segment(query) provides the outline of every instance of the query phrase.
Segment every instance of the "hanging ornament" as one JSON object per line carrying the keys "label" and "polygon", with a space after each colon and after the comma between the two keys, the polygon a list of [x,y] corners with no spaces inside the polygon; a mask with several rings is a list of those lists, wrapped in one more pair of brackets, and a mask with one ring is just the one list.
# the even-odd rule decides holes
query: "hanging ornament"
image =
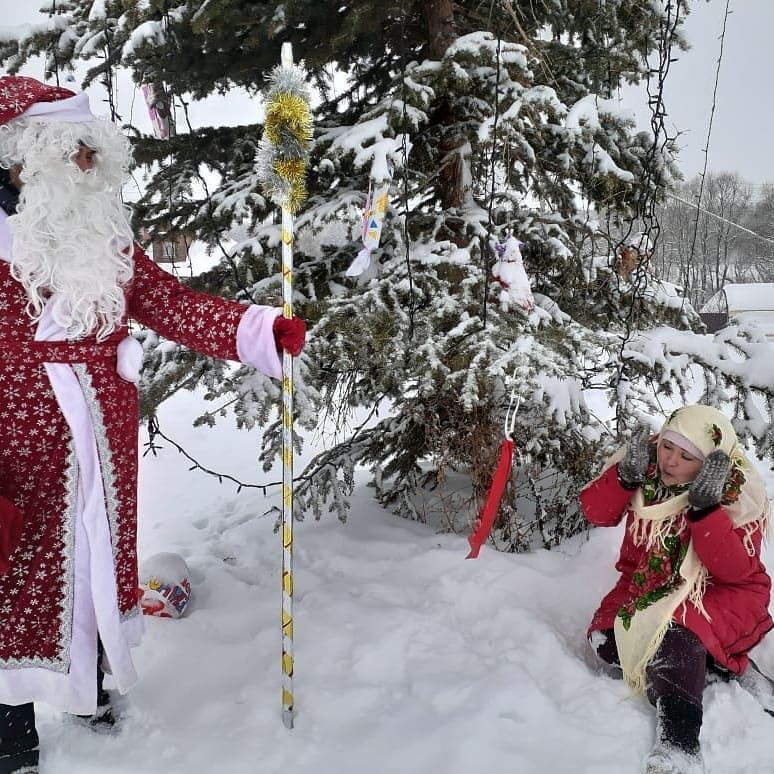
{"label": "hanging ornament", "polygon": [[525,245],[514,237],[510,235],[505,243],[495,246],[500,259],[495,262],[492,268],[492,278],[500,284],[499,301],[504,311],[517,307],[527,311],[534,309],[535,304],[531,288],[531,281],[525,270],[520,248]]}
{"label": "hanging ornament", "polygon": [[158,139],[167,139],[170,135],[170,118],[171,114],[169,98],[163,86],[157,83],[143,84],[141,88],[148,110],[153,130],[154,136]]}
{"label": "hanging ornament", "polygon": [[307,147],[313,136],[311,112],[309,106],[310,97],[305,74],[301,68],[291,65],[277,65],[269,76],[266,97],[267,104],[263,138],[259,144],[256,160],[257,173],[266,194],[274,203],[294,214],[299,210],[307,196],[305,177],[308,160]]}
{"label": "hanging ornament", "polygon": [[504,422],[504,440],[502,441],[497,465],[484,503],[475,522],[473,531],[468,538],[470,549],[466,559],[477,558],[483,545],[488,539],[497,516],[503,494],[512,470],[514,443],[512,436],[516,425],[516,417],[521,401],[515,394],[511,394]]}
{"label": "hanging ornament", "polygon": [[364,246],[346,271],[346,276],[358,276],[364,272],[370,264],[370,253],[379,246],[382,229],[389,201],[389,192],[393,171],[391,164],[388,169],[389,173],[388,179],[382,183],[372,193],[372,184],[369,180],[369,189],[365,204],[362,222],[361,237]]}
{"label": "hanging ornament", "polygon": [[632,273],[637,271],[641,267],[646,268],[653,252],[653,243],[645,232],[637,232],[624,241],[620,246],[615,264],[615,270],[623,280],[629,281]]}
{"label": "hanging ornament", "polygon": [[511,471],[513,454],[513,441],[508,438],[502,442],[497,466],[484,504],[475,523],[473,532],[468,538],[470,551],[466,558],[477,558],[481,548],[488,538],[498,512],[501,499]]}

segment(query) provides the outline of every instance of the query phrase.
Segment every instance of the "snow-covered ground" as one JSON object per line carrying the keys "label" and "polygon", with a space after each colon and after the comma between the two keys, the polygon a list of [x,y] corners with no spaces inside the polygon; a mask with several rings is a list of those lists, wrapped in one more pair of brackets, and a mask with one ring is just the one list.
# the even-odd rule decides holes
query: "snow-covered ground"
{"label": "snow-covered ground", "polygon": [[[192,569],[193,599],[183,620],[146,618],[147,635],[135,654],[141,681],[121,703],[124,718],[119,734],[102,737],[41,706],[38,712],[43,774],[472,774],[637,774],[653,739],[653,715],[646,701],[632,697],[625,685],[598,674],[589,656],[583,632],[598,601],[612,583],[620,530],[598,530],[549,552],[507,556],[485,546],[478,560],[466,561],[466,536],[433,533],[430,527],[398,519],[376,506],[363,476],[355,492],[350,520],[345,526],[333,518],[295,525],[295,727],[288,731],[281,722],[280,607],[281,542],[266,511],[278,498],[236,488],[193,470],[175,450],[167,447],[158,458],[143,458],[140,506],[140,559],[160,551],[180,552]],[[706,693],[702,739],[709,773],[748,774],[774,771],[773,721],[738,685],[712,685]],[[214,430],[190,428],[199,403],[188,393],[168,401],[160,415],[162,428],[208,466],[253,483],[277,478],[263,475],[255,464],[259,434],[231,430],[226,422]],[[758,657],[770,667],[774,665],[774,635]],[[767,564],[774,569],[774,553],[767,549]]]}

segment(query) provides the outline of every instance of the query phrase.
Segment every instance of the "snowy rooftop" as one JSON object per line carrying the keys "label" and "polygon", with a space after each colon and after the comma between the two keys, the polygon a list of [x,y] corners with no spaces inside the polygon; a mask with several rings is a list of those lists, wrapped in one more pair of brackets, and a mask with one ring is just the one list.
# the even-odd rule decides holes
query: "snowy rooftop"
{"label": "snowy rooftop", "polygon": [[774,283],[750,283],[746,284],[727,284],[706,302],[700,311],[705,313],[720,312],[727,313],[731,317],[740,312],[765,311],[774,311]]}

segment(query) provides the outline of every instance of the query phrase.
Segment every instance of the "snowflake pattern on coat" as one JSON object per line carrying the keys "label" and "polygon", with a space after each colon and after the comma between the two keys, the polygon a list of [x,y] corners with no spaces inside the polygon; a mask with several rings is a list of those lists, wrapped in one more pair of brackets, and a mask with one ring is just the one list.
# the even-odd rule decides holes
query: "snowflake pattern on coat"
{"label": "snowflake pattern on coat", "polygon": [[[72,623],[74,540],[76,513],[77,469],[71,433],[53,393],[44,362],[70,362],[83,389],[95,429],[112,544],[121,618],[139,614],[136,540],[138,413],[137,387],[121,378],[116,371],[116,346],[128,335],[125,324],[101,344],[92,336],[72,343],[34,342],[35,327],[24,310],[27,300],[23,287],[11,277],[9,263],[0,260],[0,493],[16,504],[24,514],[24,528],[8,574],[0,579],[0,665],[40,667],[67,672]],[[128,315],[166,337],[208,356],[238,361],[235,332],[246,307],[239,303],[193,291],[160,268],[137,247],[134,256],[134,276],[127,290]]]}

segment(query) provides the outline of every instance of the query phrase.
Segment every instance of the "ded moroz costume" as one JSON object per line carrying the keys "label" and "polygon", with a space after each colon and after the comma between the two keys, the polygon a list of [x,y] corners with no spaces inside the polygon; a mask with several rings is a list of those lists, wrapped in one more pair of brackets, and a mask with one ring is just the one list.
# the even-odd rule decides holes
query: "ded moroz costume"
{"label": "ded moroz costume", "polygon": [[[129,148],[119,129],[91,114],[87,94],[45,85],[29,77],[0,76],[0,459],[0,571],[7,569],[0,579],[0,704],[21,705],[40,700],[75,715],[93,714],[97,706],[97,650],[100,646],[118,689],[125,693],[137,679],[129,649],[140,641],[143,627],[139,604],[136,544],[136,505],[138,401],[136,384],[142,353],[139,343],[127,335],[128,317],[202,354],[250,364],[271,377],[281,377],[280,349],[299,354],[305,329],[299,318],[283,319],[279,308],[245,305],[190,290],[150,260],[134,242],[120,195]],[[19,748],[7,744],[0,716],[0,773],[3,755]],[[75,164],[82,150],[96,151],[96,163]]]}

